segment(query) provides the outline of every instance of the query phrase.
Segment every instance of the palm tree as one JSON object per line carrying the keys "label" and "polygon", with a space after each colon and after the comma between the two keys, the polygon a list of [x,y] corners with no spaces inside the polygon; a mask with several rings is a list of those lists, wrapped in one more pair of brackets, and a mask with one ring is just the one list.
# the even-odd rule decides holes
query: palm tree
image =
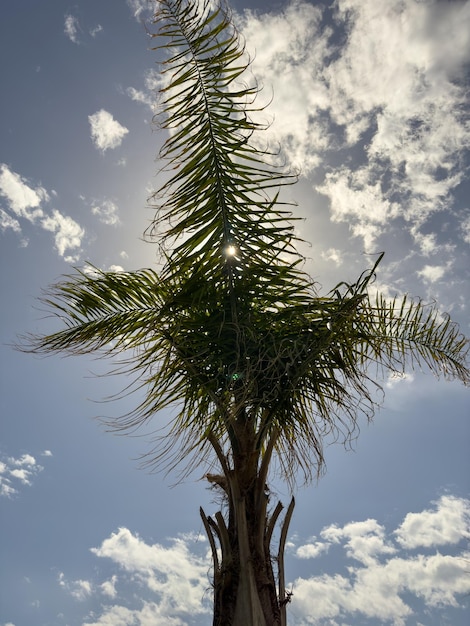
{"label": "palm tree", "polygon": [[449,318],[409,297],[390,300],[369,292],[380,259],[353,284],[342,283],[322,297],[302,267],[303,259],[297,252],[290,207],[280,201],[279,188],[297,180],[277,166],[276,156],[259,149],[261,125],[255,121],[257,87],[246,83],[249,64],[227,9],[210,7],[210,1],[158,0],[154,22],[159,50],[166,55],[162,68],[161,125],[169,133],[160,155],[166,162],[167,179],[152,199],[157,212],[148,234],[159,239],[163,269],[115,273],[95,269],[78,270],[47,290],[44,301],[63,326],[53,334],[25,337],[22,349],[38,353],[97,353],[118,359],[118,368],[134,375],[136,388],[145,388],[144,400],[131,414],[109,421],[110,427],[128,432],[154,418],[162,408],[173,405],[178,409],[169,434],[149,453],[148,463],[191,470],[204,463],[207,481],[222,495],[223,511],[211,517],[200,511],[213,555],[214,625],[255,626],[285,626],[289,594],[285,592],[283,554],[294,501],[289,502],[275,550],[272,535],[281,518],[282,504],[272,505],[268,485],[273,462],[286,480],[293,482],[300,473],[307,479],[321,472],[324,460],[322,443],[329,434],[351,436],[361,414],[373,415],[371,365],[375,375],[388,370],[403,372],[405,366],[428,366],[433,373],[468,383],[467,342]]}

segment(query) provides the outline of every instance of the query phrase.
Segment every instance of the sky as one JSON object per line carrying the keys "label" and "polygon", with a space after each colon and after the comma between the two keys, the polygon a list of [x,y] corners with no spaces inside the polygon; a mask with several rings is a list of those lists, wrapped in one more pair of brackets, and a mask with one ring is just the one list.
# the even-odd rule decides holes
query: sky
{"label": "sky", "polygon": [[[199,469],[182,482],[177,473],[151,473],[141,467],[141,457],[151,446],[151,431],[130,438],[107,434],[96,416],[123,414],[138,403],[138,396],[102,403],[126,384],[121,378],[103,376],[107,364],[88,357],[39,359],[10,348],[18,334],[52,329],[37,303],[42,289],[88,261],[103,269],[116,271],[156,266],[159,251],[141,238],[153,214],[146,199],[160,185],[158,151],[165,137],[153,123],[159,57],[148,34],[149,3],[145,0],[17,0],[3,3],[0,24],[1,125],[0,130],[1,379],[0,484],[0,626],[199,626],[211,622],[210,556],[199,515],[199,505],[210,515],[218,509]],[[468,104],[470,48],[470,2],[425,0],[232,1],[233,16],[252,59],[252,70],[261,88],[260,101],[270,103],[262,118],[271,123],[266,138],[300,174],[299,182],[288,190],[296,212],[306,267],[324,294],[341,280],[354,280],[385,251],[375,285],[386,295],[409,293],[448,312],[469,336],[470,205]],[[352,449],[333,443],[326,448],[327,473],[316,483],[295,486],[296,505],[286,548],[286,581],[293,596],[287,610],[289,626],[465,626],[470,619],[470,432],[468,391],[459,382],[438,381],[427,372],[413,371],[379,380],[386,394],[371,426],[364,423]],[[272,488],[286,504],[292,492],[276,481]],[[170,409],[155,417],[154,430],[172,420]]]}

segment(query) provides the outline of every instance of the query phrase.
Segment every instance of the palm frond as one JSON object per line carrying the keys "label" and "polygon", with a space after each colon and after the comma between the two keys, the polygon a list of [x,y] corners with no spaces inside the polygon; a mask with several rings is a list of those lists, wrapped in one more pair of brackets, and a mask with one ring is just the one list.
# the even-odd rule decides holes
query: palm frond
{"label": "palm frond", "polygon": [[390,300],[369,294],[380,259],[353,284],[339,283],[328,296],[320,297],[310,277],[302,270],[303,258],[295,251],[296,242],[289,209],[281,202],[278,188],[296,181],[276,166],[270,155],[258,149],[255,136],[263,127],[251,119],[259,112],[255,102],[257,87],[243,84],[249,62],[228,14],[219,8],[211,13],[208,1],[159,0],[155,22],[161,50],[171,55],[162,62],[167,81],[162,93],[162,127],[170,132],[161,153],[171,175],[153,198],[160,203],[149,234],[158,236],[164,252],[164,267],[160,274],[148,269],[132,272],[78,271],[50,288],[42,300],[63,326],[49,335],[24,337],[21,349],[42,354],[59,352],[71,354],[96,353],[115,358],[113,371],[126,372],[132,379],[129,389],[143,390],[143,399],[133,412],[107,422],[112,429],[124,431],[138,427],[172,404],[176,411],[170,433],[149,455],[149,463],[203,462],[209,458],[215,440],[229,463],[247,433],[251,433],[253,455],[275,449],[284,475],[292,479],[300,467],[306,478],[322,470],[324,437],[353,438],[361,414],[371,417],[375,410],[371,369],[400,371],[408,367],[427,367],[435,374],[469,383],[468,344],[456,325],[434,308],[407,297]]}
{"label": "palm frond", "polygon": [[171,248],[167,270],[171,274],[198,265],[206,276],[229,263],[226,252],[229,246],[233,247],[240,262],[255,268],[276,267],[287,254],[299,258],[295,250],[291,213],[281,205],[277,192],[271,197],[270,192],[279,186],[295,182],[296,177],[283,172],[267,160],[269,156],[253,145],[252,137],[264,127],[250,118],[259,111],[255,104],[257,86],[248,86],[243,83],[249,63],[239,36],[234,29],[229,15],[220,8],[210,14],[207,1],[201,10],[197,5],[183,0],[161,0],[155,23],[158,29],[155,36],[164,40],[156,49],[170,50],[174,53],[163,62],[163,74],[169,74],[168,84],[163,90],[161,126],[171,132],[160,154],[161,158],[167,161],[167,170],[174,173],[155,195],[155,199],[162,198],[150,233],[164,232],[163,239],[167,249]]}

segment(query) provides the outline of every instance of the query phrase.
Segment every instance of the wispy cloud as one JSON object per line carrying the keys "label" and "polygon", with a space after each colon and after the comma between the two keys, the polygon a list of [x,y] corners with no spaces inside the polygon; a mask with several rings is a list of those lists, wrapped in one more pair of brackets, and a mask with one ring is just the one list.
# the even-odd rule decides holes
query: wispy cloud
{"label": "wispy cloud", "polygon": [[19,221],[12,217],[2,209],[0,209],[0,228],[4,231],[10,229],[17,233],[21,233],[21,227]]}
{"label": "wispy cloud", "polygon": [[[66,14],[64,21],[64,32],[68,39],[77,45],[81,43],[80,38],[80,33],[82,38],[84,37],[84,32],[80,25],[79,19],[77,17],[70,14]],[[99,24],[88,29],[88,34],[94,39],[99,33],[103,31],[103,27]]]}
{"label": "wispy cloud", "polygon": [[68,13],[65,17],[64,26],[64,33],[73,43],[78,44],[79,40],[78,36],[80,29],[79,21],[78,18]]}
{"label": "wispy cloud", "polygon": [[92,214],[98,217],[99,221],[103,223],[103,224],[115,226],[120,223],[119,212],[119,208],[111,199],[105,199],[100,202],[94,201],[91,206],[91,210]]}
{"label": "wispy cloud", "polygon": [[18,494],[21,487],[27,486],[31,486],[34,478],[44,469],[43,466],[39,465],[34,457],[29,454],[24,454],[19,457],[2,457],[0,461],[0,495],[9,498]]}
{"label": "wispy cloud", "polygon": [[64,215],[56,209],[46,212],[44,205],[49,204],[54,193],[50,194],[41,185],[35,185],[19,174],[13,171],[3,163],[0,167],[0,196],[3,196],[6,202],[6,207],[11,213],[1,210],[0,217],[0,226],[3,231],[10,229],[18,234],[22,232],[21,220],[24,220],[54,234],[54,241],[55,247],[60,256],[64,257],[67,252],[79,249],[85,233],[84,229],[72,218]]}
{"label": "wispy cloud", "polygon": [[114,149],[120,146],[125,135],[130,131],[118,122],[108,111],[102,109],[88,117],[91,129],[91,137],[95,147],[103,152],[109,149]]}
{"label": "wispy cloud", "polygon": [[89,30],[91,37],[95,38],[99,33],[103,31],[103,27],[99,24],[97,24],[97,25]]}
{"label": "wispy cloud", "polygon": [[127,4],[131,10],[134,17],[138,20],[145,18],[154,13],[155,8],[155,3],[151,0],[127,0]]}
{"label": "wispy cloud", "polygon": [[133,87],[128,87],[126,90],[126,94],[134,101],[147,105],[153,114],[156,109],[156,94],[165,84],[168,79],[167,77],[153,70],[147,70],[144,75],[144,89],[137,89]]}
{"label": "wispy cloud", "polygon": [[84,601],[92,594],[93,590],[92,583],[89,581],[80,579],[71,581],[67,580],[64,573],[60,572],[58,577],[59,581],[59,585],[64,589],[74,598],[79,601]]}

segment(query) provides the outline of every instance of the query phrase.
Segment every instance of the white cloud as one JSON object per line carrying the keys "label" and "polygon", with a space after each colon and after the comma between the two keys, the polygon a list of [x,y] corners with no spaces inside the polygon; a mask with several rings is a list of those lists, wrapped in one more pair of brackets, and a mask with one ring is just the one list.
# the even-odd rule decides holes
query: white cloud
{"label": "white cloud", "polygon": [[326,626],[331,618],[347,619],[347,616],[359,613],[366,619],[374,619],[382,623],[392,623],[397,626],[404,626],[407,617],[413,615],[413,610],[402,597],[411,594],[425,602],[428,611],[431,608],[438,609],[447,606],[459,606],[457,595],[464,595],[470,591],[470,582],[466,573],[465,560],[470,555],[464,553],[458,557],[440,555],[422,556],[407,558],[393,558],[383,564],[375,563],[366,568],[349,567],[348,576],[334,575],[325,575],[308,579],[298,578],[294,583],[293,612],[302,619],[304,623],[319,626]]}
{"label": "white cloud", "polygon": [[113,118],[112,114],[102,109],[88,117],[91,129],[91,137],[95,147],[103,152],[109,149],[114,149],[120,146],[125,135],[130,131]]}
{"label": "white cloud", "polygon": [[154,3],[150,0],[127,0],[127,3],[133,14],[136,19],[142,19],[142,14],[148,14],[153,13]]}
{"label": "white cloud", "polygon": [[69,39],[74,43],[77,44],[79,43],[78,34],[80,28],[78,18],[69,14],[65,16],[64,28],[64,32]]}
{"label": "white cloud", "polygon": [[305,559],[309,559],[318,557],[321,554],[328,551],[330,547],[330,543],[314,541],[311,543],[307,543],[297,548],[295,553],[298,558]]}
{"label": "white cloud", "polygon": [[160,610],[170,616],[180,613],[207,613],[209,608],[200,604],[207,587],[207,574],[209,563],[208,559],[195,556],[189,550],[188,541],[182,538],[175,539],[169,548],[158,544],[149,545],[125,528],[121,528],[103,541],[100,547],[91,550],[96,556],[109,558],[117,564],[123,570],[131,574],[142,581],[150,591],[160,596]]}
{"label": "white cloud", "polygon": [[464,538],[470,539],[470,501],[450,496],[444,496],[435,503],[435,510],[426,510],[419,513],[408,513],[400,526],[395,532],[397,540],[403,548],[410,549],[420,547],[427,547],[458,543]]}
{"label": "white cloud", "polygon": [[394,372],[389,372],[387,381],[385,385],[387,389],[391,389],[395,388],[398,384],[405,383],[410,384],[414,382],[415,378],[413,374]]}
{"label": "white cloud", "polygon": [[352,522],[341,528],[334,526],[322,530],[321,535],[322,539],[331,543],[340,543],[344,541],[346,549],[347,556],[361,562],[365,565],[373,565],[379,557],[385,554],[394,554],[397,550],[385,540],[385,528],[372,518],[361,522]]}
{"label": "white cloud", "polygon": [[[288,4],[281,15],[247,12],[239,18],[241,31],[255,55],[252,69],[268,95],[274,90],[274,99],[268,110],[274,118],[270,134],[283,148],[289,160],[307,173],[317,167],[318,190],[329,199],[332,220],[348,224],[354,236],[362,238],[368,250],[393,222],[403,232],[403,222],[423,256],[437,251],[434,233],[423,236],[421,228],[434,214],[447,210],[452,202],[452,192],[462,179],[460,164],[462,157],[470,142],[470,130],[464,118],[466,95],[462,69],[470,59],[470,3],[417,2],[413,0],[337,0],[334,9],[335,28],[345,43],[338,44],[338,36],[332,37],[332,30],[321,21],[321,6],[299,0]],[[344,165],[338,170],[338,155]]]}
{"label": "white cloud", "polygon": [[144,81],[145,91],[137,89],[133,87],[128,87],[126,90],[126,94],[134,101],[147,105],[154,114],[156,110],[157,98],[156,94],[159,90],[166,85],[169,77],[161,74],[153,70],[147,70],[144,77]]}
{"label": "white cloud", "polygon": [[36,458],[29,454],[24,454],[19,457],[7,457],[0,461],[0,496],[11,497],[18,494],[19,486],[31,486],[33,480],[44,468],[36,462]]}
{"label": "white cloud", "polygon": [[83,237],[85,233],[82,227],[70,217],[62,215],[58,210],[53,210],[52,214],[44,218],[41,223],[44,229],[54,233],[55,246],[60,256],[64,256],[67,250],[72,249],[79,248]]}
{"label": "white cloud", "polygon": [[[81,31],[83,36],[83,33],[78,18],[70,14],[66,14],[64,22],[64,33],[72,42],[76,44],[80,44],[80,39],[79,35]],[[88,32],[91,37],[94,38],[101,32],[103,31],[103,27],[98,23],[97,25],[89,29]]]}
{"label": "white cloud", "polygon": [[18,174],[10,170],[7,165],[3,164],[0,167],[0,195],[4,196],[7,200],[10,208],[15,214],[18,217],[24,218],[33,223],[45,215],[40,207],[41,203],[49,201],[49,196],[46,190],[40,186],[33,188],[29,182]]}
{"label": "white cloud", "polygon": [[112,201],[107,199],[100,202],[96,202],[92,204],[91,209],[92,214],[97,216],[99,220],[103,223],[107,225],[117,225],[120,223],[119,214],[119,207]]}
{"label": "white cloud", "polygon": [[341,251],[335,248],[330,248],[324,252],[321,253],[321,257],[326,260],[328,261],[332,261],[336,266],[340,266],[343,262]]}
{"label": "white cloud", "polygon": [[[346,622],[349,616],[360,614],[362,618],[403,626],[414,611],[405,599],[411,595],[424,604],[427,609],[443,610],[447,607],[461,607],[459,599],[470,592],[470,579],[467,572],[468,552],[453,555],[436,552],[432,554],[406,554],[407,549],[425,548],[431,549],[447,545],[456,545],[469,538],[470,500],[444,495],[434,505],[434,510],[426,510],[419,513],[408,513],[399,528],[387,535],[384,527],[372,519],[361,522],[352,522],[342,527],[335,525],[324,528],[320,534],[325,543],[342,547],[347,558],[360,562],[347,567],[347,574],[324,575],[297,579],[293,584],[292,612],[300,619],[302,624],[314,624],[320,626]],[[302,557],[302,545],[297,550],[296,555]],[[320,552],[311,556],[319,557]]]}
{"label": "white cloud", "polygon": [[127,95],[133,100],[145,104],[151,108],[153,107],[153,100],[150,95],[140,90],[138,90],[133,87],[128,87],[126,90]]}
{"label": "white cloud", "polygon": [[425,265],[423,269],[417,272],[418,275],[423,278],[424,281],[428,283],[434,283],[440,280],[445,274],[447,267],[445,266],[439,266]]}
{"label": "white cloud", "polygon": [[4,231],[10,228],[15,232],[20,233],[21,229],[20,223],[16,219],[12,217],[2,209],[0,209],[0,228]]}
{"label": "white cloud", "polygon": [[280,143],[292,164],[306,173],[317,166],[320,160],[319,152],[329,146],[330,132],[321,116],[315,114],[328,107],[328,90],[316,72],[316,68],[322,67],[328,54],[328,28],[321,37],[321,9],[308,2],[293,2],[280,14],[269,13],[263,14],[248,12],[238,17],[239,27],[249,47],[250,54],[253,59],[252,70],[258,81],[264,88],[263,101],[269,101],[273,86],[274,96],[266,116],[273,121],[270,131],[271,141]]}
{"label": "white cloud", "polygon": [[115,586],[118,580],[116,575],[113,575],[111,579],[104,582],[100,585],[101,590],[103,594],[111,598],[115,598],[117,596],[117,592]]}
{"label": "white cloud", "polygon": [[89,32],[92,37],[95,38],[97,34],[103,31],[103,27],[99,24],[95,27],[91,28]]}
{"label": "white cloud", "polygon": [[187,622],[183,621],[179,618],[169,616],[162,612],[159,605],[153,602],[144,602],[141,609],[132,610],[118,605],[106,608],[103,614],[95,620],[94,616],[92,622],[84,622],[82,626],[128,626],[132,625],[145,626],[186,626]]}
{"label": "white cloud", "polygon": [[461,227],[462,237],[465,242],[469,244],[470,244],[470,215],[463,220],[462,221],[460,227]]}
{"label": "white cloud", "polygon": [[[82,227],[70,217],[64,215],[55,209],[48,215],[41,205],[50,202],[50,194],[41,186],[35,186],[25,178],[13,171],[4,163],[0,167],[0,195],[6,198],[9,210],[13,213],[15,217],[2,210],[0,214],[0,225],[4,231],[9,226],[14,232],[21,233],[21,224],[17,217],[28,221],[54,234],[55,246],[60,256],[64,256],[67,250],[79,248],[85,233]],[[22,239],[22,245],[27,246],[27,239]],[[56,191],[51,192],[53,198],[57,196]]]}
{"label": "white cloud", "polygon": [[346,168],[342,168],[326,175],[325,182],[316,188],[319,192],[329,196],[331,211],[331,219],[335,222],[347,222],[349,218],[354,217],[350,225],[350,229],[353,234],[363,238],[366,252],[373,251],[376,238],[380,235],[391,220],[399,214],[398,204],[390,201],[383,196],[380,183],[369,169],[361,168],[354,172]]}
{"label": "white cloud", "polygon": [[64,573],[60,572],[59,575],[59,585],[63,588],[74,598],[79,601],[84,601],[91,595],[93,591],[93,587],[91,582],[86,580],[78,580],[70,581],[66,580]]}
{"label": "white cloud", "polygon": [[[375,519],[347,523],[343,526],[331,525],[322,529],[319,541],[315,536],[301,546],[296,535],[289,542],[289,553],[300,559],[319,559],[313,569],[318,570],[324,558],[333,564],[340,551],[344,555],[342,572],[297,579],[287,585],[294,593],[289,609],[298,625],[332,626],[373,620],[377,623],[398,625],[426,623],[425,616],[430,612],[448,622],[446,610],[463,608],[466,594],[470,594],[470,579],[467,566],[470,555],[462,546],[469,538],[470,501],[453,496],[442,496],[429,510],[407,514],[398,528],[389,532]],[[133,623],[142,626],[185,626],[193,615],[211,614],[210,580],[211,560],[204,541],[196,533],[188,533],[170,541],[165,545],[148,543],[126,528],[121,528],[90,551],[98,557],[110,559],[119,569],[120,574],[99,582],[79,580],[69,582],[61,575],[61,585],[79,600],[95,594],[99,598],[117,599],[126,587],[133,590],[124,593],[134,603],[107,605],[84,620],[83,626],[126,626]],[[444,545],[453,548],[446,554],[442,549]]]}

